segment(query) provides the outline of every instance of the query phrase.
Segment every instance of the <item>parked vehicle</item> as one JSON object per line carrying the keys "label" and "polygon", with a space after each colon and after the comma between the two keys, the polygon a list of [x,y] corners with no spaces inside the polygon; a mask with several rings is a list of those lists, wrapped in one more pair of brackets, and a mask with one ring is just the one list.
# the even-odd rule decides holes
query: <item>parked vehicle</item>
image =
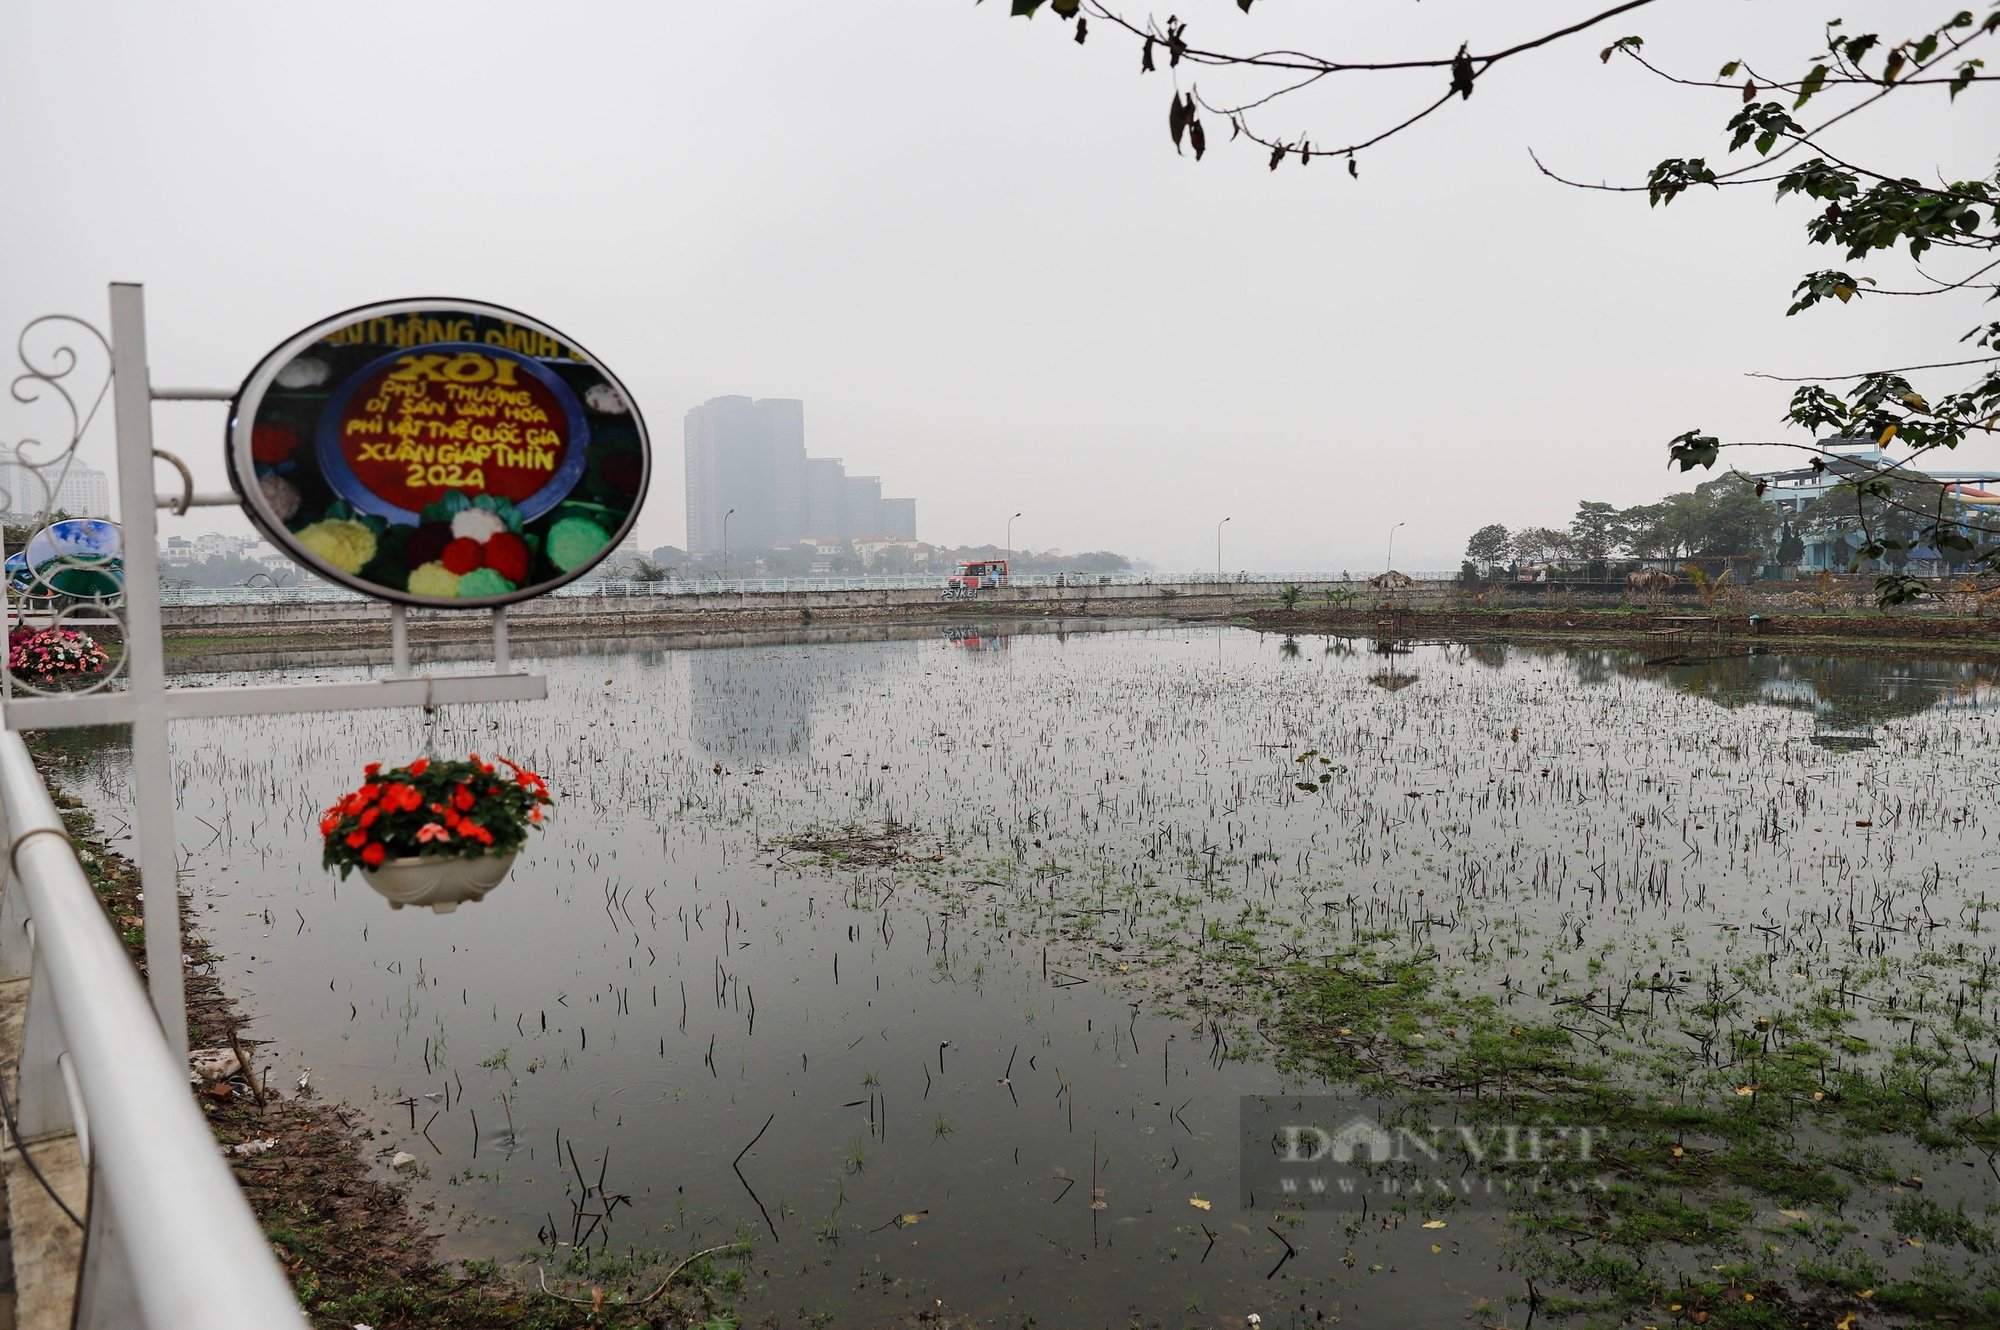
{"label": "parked vehicle", "polygon": [[1008,562],[1004,560],[980,560],[959,563],[957,574],[947,579],[946,587],[973,590],[1005,587],[1008,583]]}

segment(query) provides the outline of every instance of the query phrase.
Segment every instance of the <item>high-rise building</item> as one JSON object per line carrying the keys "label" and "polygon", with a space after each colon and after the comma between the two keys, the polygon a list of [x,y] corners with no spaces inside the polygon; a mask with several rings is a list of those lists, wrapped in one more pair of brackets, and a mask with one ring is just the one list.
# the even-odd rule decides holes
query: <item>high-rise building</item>
{"label": "high-rise building", "polygon": [[773,523],[771,545],[790,544],[805,534],[807,461],[804,442],[803,402],[796,399],[762,399],[755,404],[769,433],[773,494]]}
{"label": "high-rise building", "polygon": [[915,539],[915,499],[882,500],[879,478],[847,476],[841,461],[806,456],[802,402],[796,399],[752,399],[741,396],[716,397],[687,411],[684,427],[688,551],[699,555],[723,550],[763,550],[808,539],[826,543],[878,538]]}
{"label": "high-rise building", "polygon": [[915,498],[882,498],[879,503],[882,529],[878,534],[886,539],[902,541],[914,541],[916,537]]}
{"label": "high-rise building", "polygon": [[881,483],[877,476],[845,476],[843,482],[844,538],[849,541],[878,538],[881,534]]}
{"label": "high-rise building", "polygon": [[20,463],[19,454],[10,448],[0,455],[0,508],[10,520],[25,522],[38,519],[43,513],[60,511],[72,517],[108,517],[111,506],[111,484],[108,475],[71,457],[66,461],[55,461],[36,469]]}
{"label": "high-rise building", "polygon": [[684,425],[687,509],[690,552],[718,552],[727,543],[741,549],[767,549],[800,536],[804,523],[804,485],[803,404],[798,400],[724,396],[688,410]]}
{"label": "high-rise building", "polygon": [[805,536],[826,543],[838,543],[844,539],[843,500],[844,465],[839,459],[808,458],[806,464],[806,509]]}

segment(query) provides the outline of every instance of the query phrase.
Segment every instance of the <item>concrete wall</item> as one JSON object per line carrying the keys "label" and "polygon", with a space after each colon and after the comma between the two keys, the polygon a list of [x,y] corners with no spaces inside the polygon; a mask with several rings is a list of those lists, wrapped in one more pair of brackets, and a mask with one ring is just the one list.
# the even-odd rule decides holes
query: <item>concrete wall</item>
{"label": "concrete wall", "polygon": [[[1059,587],[1006,587],[979,591],[973,600],[943,600],[939,588],[756,592],[626,596],[547,597],[508,608],[509,631],[523,636],[696,627],[704,620],[731,627],[804,622],[808,620],[950,618],[971,615],[1046,613],[1080,616],[1224,615],[1241,606],[1274,600],[1279,587],[1269,583],[1165,583]],[[388,632],[388,608],[374,602],[179,606],[162,609],[163,624],[169,636],[319,636],[352,632],[371,635]],[[487,632],[487,615],[477,612],[411,609],[408,621],[413,635],[425,637],[475,636]],[[1342,583],[1304,583],[1304,605],[1321,603],[1321,593]],[[1432,596],[1420,591],[1398,594],[1412,603],[1426,603]]]}

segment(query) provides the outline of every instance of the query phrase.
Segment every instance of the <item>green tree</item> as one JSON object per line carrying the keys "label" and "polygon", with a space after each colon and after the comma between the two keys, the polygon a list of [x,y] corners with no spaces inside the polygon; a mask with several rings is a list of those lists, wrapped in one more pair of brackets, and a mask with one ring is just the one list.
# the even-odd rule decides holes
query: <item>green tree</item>
{"label": "green tree", "polygon": [[1624,549],[1641,558],[1661,558],[1671,556],[1677,552],[1678,540],[1670,526],[1668,505],[1664,502],[1635,506],[1621,510],[1618,515]]}
{"label": "green tree", "polygon": [[1776,551],[1777,562],[1783,566],[1796,567],[1804,557],[1805,548],[1803,540],[1792,523],[1787,522],[1784,526]]}
{"label": "green tree", "polygon": [[9,554],[23,551],[36,534],[55,522],[69,519],[71,515],[62,509],[55,509],[46,519],[20,523],[8,523],[0,528],[0,539],[4,539],[5,549]]}
{"label": "green tree", "polygon": [[1490,567],[1506,558],[1509,547],[1510,534],[1504,524],[1492,523],[1478,529],[1469,540],[1466,549],[1466,557],[1483,567]]}
{"label": "green tree", "polygon": [[672,576],[672,570],[649,559],[641,558],[629,566],[627,574],[630,580],[641,583],[654,583],[666,581]]}
{"label": "green tree", "polygon": [[1093,551],[1078,554],[1068,560],[1068,571],[1087,574],[1123,573],[1131,570],[1132,564],[1129,557],[1109,551]]}
{"label": "green tree", "polygon": [[1776,514],[1760,497],[1760,486],[1755,482],[1732,473],[1697,486],[1692,511],[1691,553],[1706,555],[1757,555],[1769,548],[1778,525]]}
{"label": "green tree", "polygon": [[1756,483],[1733,473],[1699,485],[1693,490],[1670,495],[1657,503],[1623,510],[1617,514],[1624,547],[1641,558],[1682,558],[1696,556],[1754,556],[1769,548],[1777,527],[1776,514],[1760,499]]}
{"label": "green tree", "polygon": [[1517,559],[1523,562],[1539,564],[1566,557],[1570,554],[1570,538],[1567,532],[1549,527],[1526,527],[1516,532],[1510,540],[1510,550]]}
{"label": "green tree", "polygon": [[1569,527],[1571,543],[1577,557],[1589,560],[1605,559],[1625,548],[1627,534],[1620,521],[1620,511],[1608,502],[1581,501]]}
{"label": "green tree", "polygon": [[1660,553],[1675,557],[1686,557],[1695,554],[1704,537],[1703,501],[1697,493],[1691,491],[1670,496],[1658,505],[1659,515],[1655,529],[1655,544]]}

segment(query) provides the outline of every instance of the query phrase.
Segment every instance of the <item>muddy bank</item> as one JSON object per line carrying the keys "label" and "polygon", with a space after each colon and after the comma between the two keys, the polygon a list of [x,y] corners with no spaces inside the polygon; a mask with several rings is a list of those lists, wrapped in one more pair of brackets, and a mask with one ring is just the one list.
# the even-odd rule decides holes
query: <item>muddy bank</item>
{"label": "muddy bank", "polygon": [[[552,596],[508,607],[507,630],[515,640],[598,639],[679,633],[803,628],[840,624],[956,624],[993,618],[1080,619],[1141,618],[1174,615],[1217,617],[1255,606],[1271,594],[1265,584],[1120,585],[1091,587],[1012,587],[983,590],[974,599],[947,601],[933,588],[848,591],[786,591],[623,596]],[[356,600],[318,603],[290,602],[165,606],[162,624],[170,643],[210,643],[251,639],[279,644],[329,642],[386,646],[390,639],[390,612],[386,605]],[[482,612],[413,608],[406,614],[410,639],[416,643],[478,640],[491,634],[491,616]],[[1310,593],[1320,595],[1329,584],[1314,583]]]}
{"label": "muddy bank", "polygon": [[[1097,618],[1081,619],[984,615],[955,623],[924,622],[684,629],[632,635],[588,635],[537,636],[522,657],[544,660],[607,652],[657,653],[662,651],[754,646],[825,646],[884,641],[948,641],[973,652],[1017,636],[1085,634],[1171,626],[1173,621],[1157,618]],[[206,638],[168,639],[168,669],[173,674],[386,665],[392,660],[388,642],[356,642],[349,634],[323,634],[308,638]],[[483,635],[468,640],[427,642],[415,653],[419,664],[491,661],[491,640]]]}
{"label": "muddy bank", "polygon": [[1759,614],[1754,624],[1750,615],[1668,611],[1561,609],[1436,609],[1397,607],[1337,610],[1261,608],[1231,617],[1230,621],[1265,632],[1406,638],[1416,636],[1471,640],[1521,640],[1543,638],[1580,644],[1661,645],[1663,652],[1707,645],[1738,651],[1766,642],[1800,645],[1840,645],[1842,649],[1880,647],[1986,650],[2000,648],[2000,623],[1991,619],[1910,613]]}

